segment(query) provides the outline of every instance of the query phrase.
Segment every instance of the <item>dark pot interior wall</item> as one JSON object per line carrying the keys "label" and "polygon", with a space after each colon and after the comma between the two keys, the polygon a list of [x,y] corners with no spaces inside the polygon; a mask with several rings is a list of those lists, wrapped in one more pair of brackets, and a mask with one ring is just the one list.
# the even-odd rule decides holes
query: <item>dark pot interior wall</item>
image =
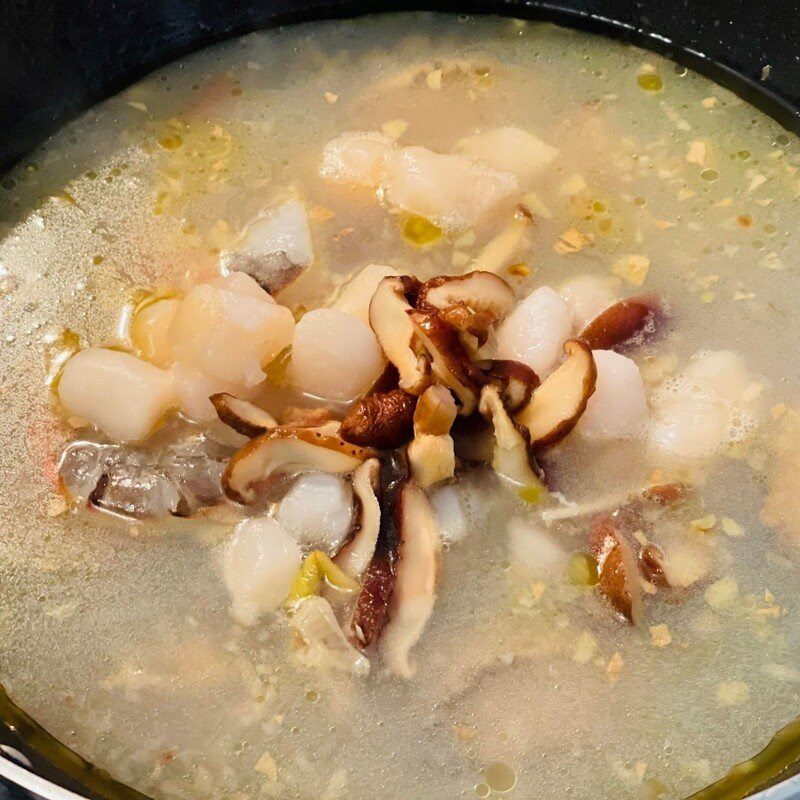
{"label": "dark pot interior wall", "polygon": [[[788,127],[800,130],[800,9],[796,0],[684,0],[680,2],[635,2],[631,0],[485,0],[432,0],[428,3],[409,0],[147,0],[0,0],[0,173],[73,115],[169,60],[209,43],[274,23],[316,17],[424,7],[443,10],[484,11],[549,18],[589,28],[608,30],[614,20],[617,34],[673,55],[695,67],[705,61],[711,76],[744,93]],[[762,69],[769,64],[771,74],[762,82]]]}

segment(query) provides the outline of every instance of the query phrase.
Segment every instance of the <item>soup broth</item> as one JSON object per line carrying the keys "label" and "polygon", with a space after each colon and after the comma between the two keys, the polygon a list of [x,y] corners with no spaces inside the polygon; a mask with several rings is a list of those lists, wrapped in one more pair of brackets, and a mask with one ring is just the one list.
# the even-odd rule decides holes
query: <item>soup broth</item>
{"label": "soup broth", "polygon": [[[4,400],[0,505],[0,678],[13,700],[59,739],[118,780],[156,798],[398,798],[402,797],[679,798],[692,794],[762,748],[800,709],[798,594],[797,359],[799,142],[775,123],[712,82],[641,49],[548,25],[507,19],[405,14],[279,28],[239,38],[166,67],[79,118],[5,179],[0,190],[1,383]],[[394,570],[439,563],[434,606],[415,637],[394,623],[403,616],[399,577],[384,639],[347,626],[356,590],[319,555],[312,598],[284,608],[281,562],[323,550],[336,559],[365,501],[353,504],[350,474],[367,456],[327,450],[328,469],[286,457],[287,472],[317,476],[303,485],[277,478],[259,506],[246,501],[252,485],[231,472],[231,458],[249,437],[225,427],[207,403],[209,393],[243,397],[284,425],[287,406],[327,410],[314,424],[343,419],[391,358],[368,305],[381,277],[404,275],[423,281],[477,270],[491,273],[510,289],[512,304],[483,328],[447,329],[478,348],[482,384],[493,359],[524,361],[543,383],[525,400],[542,403],[550,375],[578,374],[550,393],[561,428],[515,417],[540,469],[515,482],[492,468],[491,412],[482,432],[461,413],[453,429],[457,467],[418,496],[401,487],[395,534],[421,537],[435,513],[435,537],[403,550]],[[144,439],[110,451],[137,480],[113,497],[108,467],[79,493],[74,444],[115,447],[120,439]],[[630,341],[560,350],[606,308],[637,297]],[[139,401],[106,392],[122,352],[144,356],[167,378]],[[279,333],[251,352],[247,324],[205,348],[207,332],[224,330],[214,310],[233,296],[235,316],[248,301]],[[181,458],[206,470],[188,495],[171,495],[153,475]],[[299,543],[266,555],[242,538],[288,535]],[[143,321],[148,307],[172,315],[167,346]],[[335,610],[344,632],[337,639],[321,614],[299,622],[311,608]],[[282,281],[272,306],[248,275]],[[386,300],[420,306],[408,282]],[[351,288],[369,264],[386,265],[365,278],[366,295]],[[134,432],[151,411],[158,430],[145,438]],[[417,307],[416,354],[430,308]],[[416,482],[429,461],[408,455]],[[449,424],[429,448],[446,453]],[[396,469],[381,450],[385,484]],[[275,571],[264,584],[253,564]],[[464,412],[469,386],[452,407]],[[340,317],[312,316],[331,306]]]}

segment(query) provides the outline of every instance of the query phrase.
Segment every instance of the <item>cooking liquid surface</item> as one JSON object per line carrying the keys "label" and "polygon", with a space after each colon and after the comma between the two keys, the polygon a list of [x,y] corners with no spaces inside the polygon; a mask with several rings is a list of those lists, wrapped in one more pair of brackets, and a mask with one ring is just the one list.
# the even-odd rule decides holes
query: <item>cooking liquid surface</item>
{"label": "cooking liquid surface", "polygon": [[[1,389],[4,400],[0,505],[0,677],[13,699],[59,739],[124,783],[159,798],[469,798],[501,793],[528,798],[678,798],[696,791],[763,747],[799,711],[798,539],[760,521],[787,416],[797,397],[798,141],[729,92],[650,53],[585,34],[502,19],[407,15],[308,25],[253,34],[171,65],[83,116],[4,181],[0,195]],[[535,575],[509,544],[510,523],[542,527],[542,507],[525,502],[487,469],[469,472],[456,484],[469,522],[465,538],[446,547],[435,610],[414,654],[418,672],[407,682],[383,675],[377,658],[367,679],[314,670],[292,658],[292,634],[283,616],[266,614],[251,628],[234,624],[218,561],[231,524],[193,520],[133,523],[95,512],[66,513],[53,489],[54,459],[75,433],[57,415],[45,385],[48,365],[68,328],[85,344],[113,344],[122,309],[139,287],[187,289],[218,274],[218,254],[258,211],[297,195],[311,208],[315,265],[279,299],[294,310],[322,305],[349,275],[373,261],[422,277],[461,272],[483,243],[447,236],[423,249],[403,237],[403,220],[368,197],[325,182],[317,174],[325,143],[346,131],[399,130],[400,142],[445,152],[477,129],[517,125],[561,150],[535,190],[552,215],[536,218],[526,276],[504,274],[519,295],[584,274],[616,278],[620,293],[656,292],[670,308],[667,333],[634,353],[650,388],[700,350],[732,350],[741,355],[762,395],[753,435],[709,459],[668,463],[639,442],[592,444],[570,437],[544,461],[564,497],[577,504],[636,492],[657,471],[698,484],[698,498],[663,522],[666,536],[698,537],[712,555],[712,574],[673,603],[647,597],[645,622],[636,629],[618,620],[597,593],[569,582],[563,568]],[[395,86],[389,79],[414,65],[448,58],[470,63],[467,75]],[[585,549],[586,517],[550,524],[566,555]],[[643,287],[630,286],[622,262],[633,254],[650,260]],[[590,242],[578,248],[554,248],[566,231],[577,230]],[[715,515],[712,532],[693,530],[691,521]]]}

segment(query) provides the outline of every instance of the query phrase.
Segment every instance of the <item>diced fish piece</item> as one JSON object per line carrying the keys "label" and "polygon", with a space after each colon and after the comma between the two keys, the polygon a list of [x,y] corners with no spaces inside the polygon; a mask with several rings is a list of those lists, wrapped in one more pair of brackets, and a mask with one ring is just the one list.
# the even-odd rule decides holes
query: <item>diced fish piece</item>
{"label": "diced fish piece", "polygon": [[508,126],[488,130],[462,139],[456,145],[456,151],[478,160],[499,171],[513,174],[523,181],[528,181],[545,170],[558,155],[559,150],[549,145],[530,133],[518,127]]}

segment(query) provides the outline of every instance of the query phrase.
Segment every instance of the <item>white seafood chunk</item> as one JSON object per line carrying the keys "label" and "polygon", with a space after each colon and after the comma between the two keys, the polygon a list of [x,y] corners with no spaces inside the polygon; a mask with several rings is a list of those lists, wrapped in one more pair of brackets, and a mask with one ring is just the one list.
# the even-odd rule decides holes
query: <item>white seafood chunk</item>
{"label": "white seafood chunk", "polygon": [[223,576],[232,599],[230,613],[237,622],[246,625],[252,625],[263,612],[277,610],[283,603],[301,566],[302,556],[299,544],[271,517],[261,517],[246,520],[237,525],[223,553]]}
{"label": "white seafood chunk", "polygon": [[649,414],[644,383],[638,367],[633,360],[610,350],[594,350],[593,355],[597,371],[595,392],[589,399],[585,410],[577,425],[577,430],[588,438],[602,440],[635,438],[643,432],[647,424]]}
{"label": "white seafood chunk", "polygon": [[724,402],[718,398],[694,391],[687,387],[678,387],[677,391],[664,394],[654,403],[653,418],[650,433],[650,440],[657,449],[683,457],[700,457],[714,454],[730,437],[730,413]]}
{"label": "white seafood chunk", "polygon": [[335,400],[353,400],[369,388],[381,374],[385,363],[381,348],[375,335],[369,325],[357,318],[336,309],[322,308],[307,312],[297,324],[293,341],[290,371],[292,381],[301,390],[317,397]]}
{"label": "white seafood chunk", "polygon": [[558,149],[549,145],[523,129],[511,126],[493,129],[462,139],[456,145],[457,151],[481,161],[494,169],[515,175],[522,181],[527,181],[543,171],[550,165],[559,153]]}
{"label": "white seafood chunk", "polygon": [[741,357],[730,351],[706,351],[695,354],[683,372],[684,377],[693,384],[708,390],[718,397],[731,403],[737,404],[742,402],[753,381]]}
{"label": "white seafood chunk", "polygon": [[226,269],[241,271],[253,277],[267,292],[279,292],[299,276],[313,261],[313,246],[305,204],[298,200],[289,200],[248,225],[234,248],[222,255],[221,262]]}
{"label": "white seafood chunk", "polygon": [[167,368],[173,362],[168,337],[169,328],[177,310],[180,304],[180,300],[176,298],[162,298],[143,306],[136,312],[131,320],[129,331],[132,342],[138,351],[140,357],[160,368]]}
{"label": "white seafood chunk", "polygon": [[461,155],[439,154],[423,147],[407,147],[390,154],[385,159],[385,177],[381,185],[385,201],[410,213],[419,215],[447,230],[456,230],[473,226],[485,213],[519,190],[516,178],[512,175],[482,166]]}
{"label": "white seafood chunk", "polygon": [[545,576],[552,575],[555,569],[564,565],[566,561],[566,553],[553,535],[548,532],[537,527],[527,520],[516,518],[509,522],[507,530],[509,559],[513,562],[538,575]]}
{"label": "white seafood chunk", "polygon": [[324,149],[320,173],[321,177],[335,183],[375,187],[382,181],[385,159],[395,148],[395,141],[377,131],[346,133],[329,142]]}
{"label": "white seafood chunk", "polygon": [[335,309],[351,315],[369,324],[369,306],[372,298],[381,280],[386,277],[404,275],[406,271],[379,264],[369,264],[353,277],[343,288],[331,307]]}
{"label": "white seafood chunk", "polygon": [[551,288],[544,286],[535,290],[519,303],[497,330],[499,358],[520,361],[530,367],[543,379],[557,364],[563,350],[563,345],[572,333],[572,316],[566,301]]}
{"label": "white seafood chunk", "polygon": [[451,544],[461,541],[467,535],[467,522],[464,509],[459,493],[453,486],[445,486],[434,492],[430,499],[431,504],[440,529],[443,542]]}
{"label": "white seafood chunk", "polygon": [[172,365],[170,371],[175,381],[175,389],[180,410],[185,416],[194,421],[203,422],[217,419],[217,412],[209,399],[212,394],[225,392],[238,397],[246,397],[249,390],[242,384],[235,384],[212,377],[188,365],[179,362]]}
{"label": "white seafood chunk", "polygon": [[234,273],[209,283],[194,287],[180,304],[169,330],[169,340],[174,358],[220,381],[252,387],[264,380],[263,367],[291,342],[294,328],[294,320],[290,310],[279,305],[249,276],[242,273]]}
{"label": "white seafood chunk", "polygon": [[176,404],[175,386],[170,374],[128,353],[101,348],[87,348],[74,355],[64,366],[58,386],[58,395],[69,414],[88,420],[113,439],[123,442],[141,440],[150,433],[165,413]]}
{"label": "white seafood chunk", "polygon": [[309,473],[299,477],[280,502],[277,517],[279,523],[304,548],[323,550],[331,556],[337,552],[350,531],[353,513],[353,499],[351,485],[340,476],[326,473]]}
{"label": "white seafood chunk", "polygon": [[583,275],[568,281],[561,286],[560,293],[569,307],[572,317],[573,328],[577,332],[582,330],[604,310],[617,302],[618,297],[615,291],[613,279],[588,275]]}

